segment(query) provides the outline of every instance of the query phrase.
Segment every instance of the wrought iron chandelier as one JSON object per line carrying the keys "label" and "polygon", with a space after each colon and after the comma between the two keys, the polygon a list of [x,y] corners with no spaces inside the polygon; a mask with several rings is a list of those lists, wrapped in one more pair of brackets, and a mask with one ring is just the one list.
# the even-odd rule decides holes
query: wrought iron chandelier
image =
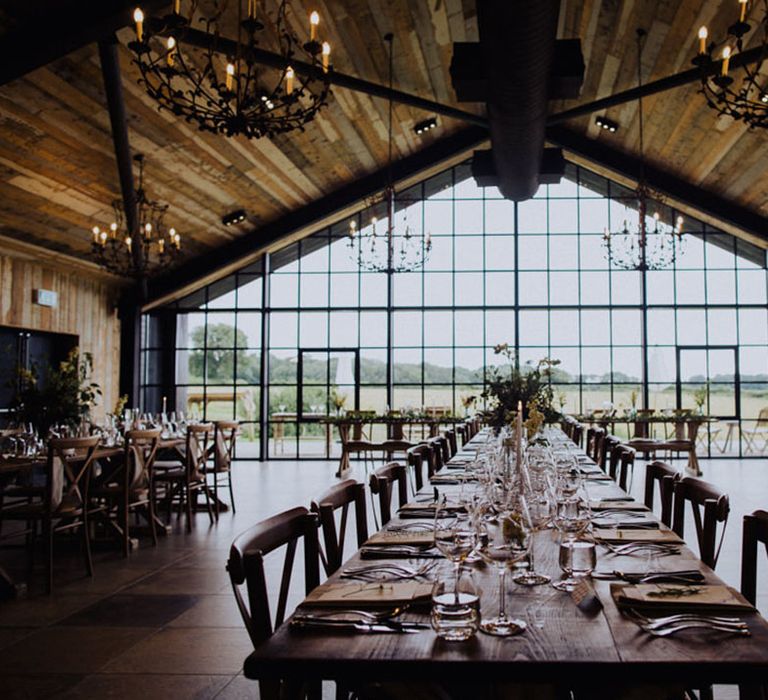
{"label": "wrought iron chandelier", "polygon": [[127,220],[124,216],[122,200],[115,200],[112,204],[116,216],[107,229],[97,225],[93,227],[92,255],[95,261],[110,271],[119,275],[141,278],[151,276],[171,264],[181,253],[181,236],[174,228],[167,228],[164,222],[164,217],[168,210],[168,205],[149,200],[144,189],[143,177],[144,159],[140,153],[133,157],[139,166],[138,187],[135,194],[137,217],[137,231],[128,231]]}
{"label": "wrought iron chandelier", "polygon": [[[768,128],[768,79],[763,68],[764,61],[768,58],[768,0],[754,0],[763,6],[763,18],[756,30],[762,34],[754,48],[745,50],[745,44],[753,27],[747,21],[748,0],[738,0],[740,7],[739,20],[729,27],[725,39],[707,44],[708,32],[706,25],[698,29],[699,51],[693,62],[701,68],[701,92],[705,97],[708,105],[720,114],[729,116],[736,120],[742,120],[751,127]],[[730,71],[731,62],[738,62],[741,71]],[[719,69],[715,64],[720,61]]]}
{"label": "wrought iron chandelier", "polygon": [[[391,96],[388,103],[388,148],[387,183],[382,192],[367,201],[364,210],[349,222],[348,248],[351,258],[361,270],[387,273],[410,272],[423,267],[431,252],[432,244],[430,234],[421,232],[419,227],[413,227],[408,221],[409,209],[420,203],[419,199],[396,193],[392,179],[393,135],[393,104]],[[389,47],[389,86],[391,95],[393,80],[393,35],[389,33],[384,37]],[[357,220],[369,222],[363,226]],[[383,213],[385,220],[379,218]]]}
{"label": "wrought iron chandelier", "polygon": [[[249,138],[258,138],[302,129],[327,102],[330,85],[330,44],[318,40],[319,13],[312,11],[309,17],[309,39],[303,43],[289,26],[287,0],[281,0],[274,16],[269,15],[258,0],[175,0],[173,12],[161,18],[146,18],[138,7],[134,14],[136,39],[129,43],[142,77],[140,81],[161,110],[165,109],[206,131],[232,136],[241,134]],[[264,44],[277,47],[278,57],[264,50]],[[192,24],[202,24],[204,31],[194,28]],[[265,65],[265,56],[272,60],[272,65]],[[301,73],[294,68],[302,65]]]}
{"label": "wrought iron chandelier", "polygon": [[[663,220],[659,211],[664,205],[664,197],[648,185],[645,179],[643,115],[642,96],[638,98],[639,108],[639,129],[640,171],[637,186],[629,196],[615,198],[625,206],[622,228],[613,232],[605,228],[603,241],[608,259],[614,266],[628,270],[659,270],[671,266],[682,251],[682,232],[683,218],[672,213],[670,219],[675,222],[673,226]],[[637,29],[638,87],[642,89],[642,46],[645,30]],[[650,207],[655,207],[654,214],[650,214]],[[638,221],[632,221],[635,215]]]}

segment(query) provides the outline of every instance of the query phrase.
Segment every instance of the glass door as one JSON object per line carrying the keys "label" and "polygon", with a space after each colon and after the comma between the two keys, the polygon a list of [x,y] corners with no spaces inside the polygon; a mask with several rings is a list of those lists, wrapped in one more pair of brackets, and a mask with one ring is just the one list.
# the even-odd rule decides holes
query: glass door
{"label": "glass door", "polygon": [[359,410],[359,351],[355,349],[299,349],[298,421],[299,441],[299,457],[331,458],[336,451],[333,439],[335,432],[328,419],[343,411]]}
{"label": "glass door", "polygon": [[732,346],[703,346],[691,347],[679,346],[677,350],[676,406],[678,410],[689,410],[696,415],[700,413],[717,420],[703,424],[699,430],[698,447],[700,453],[709,456],[723,454],[729,451],[738,453],[738,443],[734,435],[734,428],[738,427],[741,412],[740,407],[739,373],[737,348]]}

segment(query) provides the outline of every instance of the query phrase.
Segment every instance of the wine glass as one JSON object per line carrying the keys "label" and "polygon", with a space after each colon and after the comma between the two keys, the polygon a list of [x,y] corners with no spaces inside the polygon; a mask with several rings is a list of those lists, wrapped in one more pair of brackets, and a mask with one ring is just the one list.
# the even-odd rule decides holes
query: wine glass
{"label": "wine glass", "polygon": [[525,499],[521,497],[510,497],[497,500],[493,507],[498,511],[494,523],[483,519],[477,520],[478,534],[478,551],[483,560],[496,567],[499,577],[499,609],[497,617],[482,619],[480,629],[484,632],[491,635],[504,637],[519,634],[525,630],[526,624],[523,620],[509,618],[506,612],[506,570],[526,557],[530,551],[532,532]]}
{"label": "wine glass", "polygon": [[532,531],[532,535],[528,557],[528,568],[514,576],[513,580],[516,584],[528,586],[536,586],[545,584],[551,581],[550,577],[535,570],[535,561],[534,554],[535,542],[534,537],[535,533],[545,530],[549,527],[552,521],[552,502],[546,486],[538,485],[534,482],[535,492],[530,494],[527,500],[527,509]]}

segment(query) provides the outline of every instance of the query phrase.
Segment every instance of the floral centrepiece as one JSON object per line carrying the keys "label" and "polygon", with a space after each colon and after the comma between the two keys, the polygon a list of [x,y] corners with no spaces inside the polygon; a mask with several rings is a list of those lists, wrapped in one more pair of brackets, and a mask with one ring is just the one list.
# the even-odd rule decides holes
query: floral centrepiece
{"label": "floral centrepiece", "polygon": [[[532,409],[534,421],[539,427],[542,422],[551,423],[558,421],[561,415],[555,406],[555,397],[551,383],[552,369],[561,363],[558,359],[542,358],[535,366],[531,362],[521,368],[508,344],[504,343],[496,346],[494,350],[495,354],[504,356],[507,361],[505,366],[489,369],[490,378],[482,395],[488,405],[481,415],[488,424],[497,429],[510,424],[515,418],[518,402],[522,403],[524,420],[530,420]],[[528,425],[529,431],[534,425]]]}

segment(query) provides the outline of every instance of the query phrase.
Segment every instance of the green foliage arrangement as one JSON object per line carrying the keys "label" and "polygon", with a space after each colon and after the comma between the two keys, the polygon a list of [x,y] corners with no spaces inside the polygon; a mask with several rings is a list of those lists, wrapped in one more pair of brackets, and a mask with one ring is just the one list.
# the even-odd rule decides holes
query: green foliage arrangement
{"label": "green foliage arrangement", "polygon": [[507,361],[504,367],[494,367],[489,370],[491,378],[481,396],[487,400],[487,407],[481,414],[485,421],[498,430],[513,422],[516,414],[518,402],[522,401],[524,421],[530,417],[530,410],[535,407],[536,411],[543,415],[543,421],[549,423],[557,421],[560,417],[560,413],[555,407],[555,397],[550,381],[553,368],[560,364],[559,360],[545,358],[539,361],[535,367],[530,363],[521,369],[516,362],[514,354],[507,343],[495,346],[494,350],[495,354],[504,356]]}
{"label": "green foliage arrangement", "polygon": [[31,423],[37,428],[41,435],[45,436],[53,425],[62,424],[76,431],[83,418],[88,419],[96,400],[102,393],[98,384],[91,381],[93,362],[92,353],[80,353],[78,348],[74,348],[58,367],[49,369],[46,381],[41,385],[36,367],[30,370],[19,369],[20,380],[15,405],[15,413],[18,421]]}

